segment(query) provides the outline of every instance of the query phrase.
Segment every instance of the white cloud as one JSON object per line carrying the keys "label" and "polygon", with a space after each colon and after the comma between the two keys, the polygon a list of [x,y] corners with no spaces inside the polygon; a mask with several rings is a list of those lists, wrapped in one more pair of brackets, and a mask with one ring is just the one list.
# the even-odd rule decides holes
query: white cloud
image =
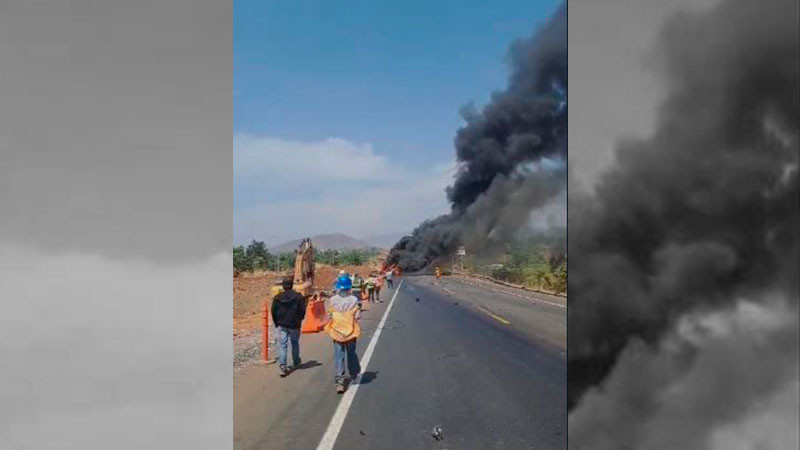
{"label": "white cloud", "polygon": [[230,327],[230,252],[193,263],[163,264],[132,260],[123,261],[83,254],[46,255],[29,248],[0,244],[0,332],[2,339],[0,398],[0,447],[21,449],[106,448],[134,449],[160,447],[214,449],[230,446],[232,403]]}
{"label": "white cloud", "polygon": [[330,138],[320,141],[308,142],[288,140],[270,137],[257,137],[249,135],[236,135],[234,139],[234,179],[267,178],[274,181],[288,182],[302,184],[309,180],[324,181],[367,180],[380,181],[388,179],[397,179],[401,176],[385,157],[377,155],[370,144],[355,143],[339,138]]}
{"label": "white cloud", "polygon": [[[356,237],[399,231],[410,231],[423,220],[447,212],[449,207],[444,190],[452,181],[455,170],[455,162],[441,162],[421,170],[412,170],[398,162],[376,154],[369,144],[356,144],[340,139],[328,139],[317,142],[302,143],[270,138],[239,137],[235,142],[235,154],[239,155],[233,166],[238,170],[234,183],[244,183],[247,179],[262,178],[267,185],[283,182],[296,186],[297,192],[289,195],[273,196],[268,188],[263,191],[263,200],[234,210],[234,243],[245,243],[252,239],[264,240],[272,244],[299,237],[332,232],[343,232]],[[246,193],[253,196],[252,184]]]}

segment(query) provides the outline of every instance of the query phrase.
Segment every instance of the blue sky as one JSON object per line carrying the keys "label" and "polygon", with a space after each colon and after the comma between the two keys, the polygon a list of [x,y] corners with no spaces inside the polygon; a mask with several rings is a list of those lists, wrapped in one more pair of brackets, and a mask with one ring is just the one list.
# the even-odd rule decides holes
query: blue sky
{"label": "blue sky", "polygon": [[[234,3],[234,134],[243,138],[234,141],[234,241],[240,243],[255,237],[270,241],[299,237],[291,234],[343,231],[356,236],[407,230],[423,218],[448,210],[442,190],[452,176],[452,139],[461,122],[458,109],[469,102],[486,103],[492,91],[504,88],[509,70],[504,57],[512,40],[527,36],[555,9],[557,1],[505,1],[495,5],[485,1],[396,2],[360,1],[293,1],[289,2],[238,0]],[[441,179],[418,209],[408,208],[390,218],[379,217],[355,223],[344,221],[283,229],[269,220],[290,207],[304,206],[321,212],[336,210],[333,204],[319,210],[320,199],[334,189],[351,196],[364,189],[379,189],[387,186],[380,178],[390,172],[404,177],[386,197],[403,193],[402,183],[428,184],[430,178]],[[359,173],[347,178],[326,176],[340,169],[334,157],[316,171],[318,184],[297,186],[276,168],[259,171],[256,165],[291,159],[291,154],[309,164],[315,163],[328,142],[335,148],[329,152],[345,159],[356,157],[375,164],[361,168],[381,176]],[[241,143],[248,143],[247,158],[242,158]],[[415,197],[396,200],[419,202],[422,193]],[[279,184],[262,182],[268,175]]]}

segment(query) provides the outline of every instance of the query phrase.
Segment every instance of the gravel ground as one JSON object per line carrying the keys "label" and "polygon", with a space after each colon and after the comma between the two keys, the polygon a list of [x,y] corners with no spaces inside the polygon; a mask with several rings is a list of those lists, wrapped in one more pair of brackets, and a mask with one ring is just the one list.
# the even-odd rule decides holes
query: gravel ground
{"label": "gravel ground", "polygon": [[[260,360],[261,356],[261,350],[262,334],[261,330],[245,330],[238,334],[234,334],[234,352],[233,361],[234,373],[247,366]],[[277,347],[276,330],[274,326],[270,324],[269,354],[271,359],[277,355]]]}

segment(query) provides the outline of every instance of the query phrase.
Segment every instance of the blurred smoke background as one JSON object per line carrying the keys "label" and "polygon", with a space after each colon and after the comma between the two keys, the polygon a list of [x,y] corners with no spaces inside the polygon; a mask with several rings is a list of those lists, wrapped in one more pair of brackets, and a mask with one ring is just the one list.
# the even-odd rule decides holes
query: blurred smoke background
{"label": "blurred smoke background", "polygon": [[[638,8],[654,27],[648,43],[646,30],[640,29],[639,42],[621,61],[636,55],[638,67],[629,61],[615,68],[601,62],[597,79],[572,64],[577,56],[570,55],[571,84],[602,91],[604,79],[615,87],[614,75],[633,81],[631,87],[648,93],[641,99],[634,95],[596,102],[573,91],[571,127],[581,138],[570,142],[570,173],[568,230],[570,265],[568,323],[570,446],[580,449],[662,449],[749,448],[790,449],[798,447],[798,278],[799,266],[798,108],[798,3],[793,0],[773,0],[755,3],[744,0],[723,0],[689,7],[635,6],[620,1],[592,3],[630,14],[627,7]],[[597,131],[595,142],[581,126],[629,104],[633,110],[650,110],[650,118],[613,125],[613,151],[608,151],[609,136]],[[591,34],[588,1],[570,3],[571,43]],[[631,76],[628,71],[648,72],[649,80],[642,76]],[[603,60],[603,52],[587,53],[595,60]],[[614,28],[611,21],[594,25]],[[594,164],[602,169],[580,170]]]}
{"label": "blurred smoke background", "polygon": [[0,449],[109,449],[174,448],[217,449],[229,447],[232,441],[231,306],[231,70],[232,14],[230,2],[170,0],[116,0],[0,1],[0,244]]}

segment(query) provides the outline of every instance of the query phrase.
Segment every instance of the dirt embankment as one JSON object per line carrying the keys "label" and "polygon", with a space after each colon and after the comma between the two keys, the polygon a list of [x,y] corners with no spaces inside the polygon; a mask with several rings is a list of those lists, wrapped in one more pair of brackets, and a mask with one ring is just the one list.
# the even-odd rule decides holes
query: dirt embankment
{"label": "dirt embankment", "polygon": [[[263,302],[270,299],[270,291],[273,285],[281,279],[284,273],[265,271],[261,271],[250,274],[243,274],[233,279],[233,301],[234,336],[239,331],[251,330],[261,327],[261,314]],[[349,273],[357,273],[365,278],[371,271],[377,270],[377,266],[373,265],[332,267],[318,265],[316,270],[314,288],[318,291],[330,291],[334,282],[338,276],[339,270],[344,270]]]}
{"label": "dirt embankment", "polygon": [[[263,303],[272,299],[270,293],[272,286],[284,276],[285,272],[259,271],[252,273],[243,273],[233,279],[233,326],[234,348],[234,366],[238,367],[253,360],[260,355]],[[330,291],[340,269],[366,277],[370,272],[378,270],[378,263],[371,263],[367,265],[332,267],[317,264],[314,284],[315,291]],[[270,332],[270,356],[276,351],[274,339],[275,333]]]}

